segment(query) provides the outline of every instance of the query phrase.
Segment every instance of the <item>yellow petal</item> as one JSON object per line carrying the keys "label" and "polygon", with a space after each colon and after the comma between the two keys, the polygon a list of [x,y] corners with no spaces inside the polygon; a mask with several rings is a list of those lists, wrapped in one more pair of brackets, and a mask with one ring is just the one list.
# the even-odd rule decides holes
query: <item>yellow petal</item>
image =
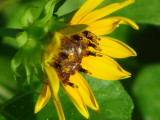
{"label": "yellow petal", "polygon": [[121,24],[127,24],[134,28],[134,29],[139,30],[139,28],[137,24],[135,22],[130,19],[123,17],[118,17],[120,16],[116,17],[112,17],[113,19],[117,19],[121,20],[120,23]]}
{"label": "yellow petal", "polygon": [[71,25],[76,24],[78,24],[79,21],[90,12],[95,8],[101,3],[105,0],[87,0],[80,8],[75,14],[72,19],[70,23]]}
{"label": "yellow petal", "polygon": [[91,89],[86,81],[82,76],[80,73],[76,72],[76,74],[71,76],[70,77],[70,82],[74,83],[78,86],[78,90],[81,95],[82,99],[84,100],[85,104],[91,108],[96,111],[99,111],[99,107],[97,102],[93,94]]}
{"label": "yellow petal", "polygon": [[100,37],[101,39],[99,43],[99,45],[102,51],[101,52],[102,54],[110,56],[116,58],[124,58],[132,56],[136,56],[137,55],[135,51],[130,47],[126,44],[116,39],[109,37]]}
{"label": "yellow petal", "polygon": [[49,66],[45,66],[45,70],[48,77],[49,86],[50,88],[51,94],[53,98],[53,103],[54,103],[57,110],[58,116],[59,116],[59,120],[65,120],[64,114],[62,108],[58,95],[59,87],[59,79],[57,74],[54,68]]}
{"label": "yellow petal", "polygon": [[56,108],[59,118],[59,120],[65,120],[65,118],[61,104],[59,99],[58,97],[56,101],[53,97],[53,102]]}
{"label": "yellow petal", "polygon": [[77,87],[72,87],[68,85],[64,85],[62,82],[62,85],[66,93],[69,97],[73,103],[79,111],[85,118],[89,118],[89,114],[86,106],[79,92]]}
{"label": "yellow petal", "polygon": [[60,46],[60,40],[59,33],[58,32],[54,32],[53,39],[52,37],[51,45],[52,45],[54,49],[58,49]]}
{"label": "yellow petal", "polygon": [[60,40],[59,33],[55,32],[52,34],[54,34],[50,42],[51,43],[46,43],[49,45],[45,46],[45,50],[44,54],[43,59],[42,58],[43,63],[47,64],[50,60],[52,60],[53,57],[56,53],[57,49],[59,49],[60,45]]}
{"label": "yellow petal", "polygon": [[97,57],[91,56],[85,57],[82,59],[82,63],[81,64],[84,69],[88,70],[91,74],[89,74],[89,75],[99,79],[106,80],[114,80],[123,79],[129,77],[130,77],[130,73],[129,73],[123,69],[121,67],[117,62],[112,59],[108,57],[103,55],[103,57]]}
{"label": "yellow petal", "polygon": [[94,11],[90,13],[83,18],[77,23],[81,24],[88,24],[102,18],[103,17],[108,15],[126,6],[135,2],[135,0],[125,0],[124,2],[116,3],[111,4],[107,6]]}
{"label": "yellow petal", "polygon": [[89,27],[89,31],[91,31],[96,34],[99,35],[103,35],[108,34],[112,32],[113,32],[114,29],[118,26],[120,25],[118,24],[127,24],[134,28],[135,29],[137,29],[138,31],[139,28],[137,24],[133,21],[127,18],[123,17],[107,17],[109,18],[102,19],[94,22],[88,25],[91,27]]}
{"label": "yellow petal", "polygon": [[46,84],[43,84],[41,91],[41,92],[35,106],[35,111],[33,112],[37,113],[38,112],[46,105],[50,98],[51,94],[49,88],[50,87]]}
{"label": "yellow petal", "polygon": [[57,95],[58,97],[59,85],[59,79],[57,74],[54,68],[49,66],[45,66],[45,70],[48,77],[48,80],[50,89],[52,96],[56,101],[58,99]]}

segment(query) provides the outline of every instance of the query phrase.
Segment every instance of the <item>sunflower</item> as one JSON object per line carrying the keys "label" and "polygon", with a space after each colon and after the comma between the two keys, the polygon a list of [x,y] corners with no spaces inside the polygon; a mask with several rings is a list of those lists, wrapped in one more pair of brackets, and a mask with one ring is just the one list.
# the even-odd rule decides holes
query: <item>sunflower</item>
{"label": "sunflower", "polygon": [[[80,8],[75,14],[69,23],[67,23],[67,27],[63,29],[54,32],[50,44],[45,48],[42,62],[46,75],[43,86],[35,107],[35,113],[41,110],[46,104],[49,100],[51,96],[54,104],[57,110],[58,115],[60,120],[64,120],[65,119],[61,104],[58,95],[60,83],[63,88],[65,92],[78,110],[85,118],[89,118],[89,114],[87,108],[88,107],[98,112],[99,108],[98,104],[93,94],[91,89],[86,81],[80,73],[81,72],[85,73],[90,76],[103,80],[117,80],[126,78],[130,77],[130,73],[126,71],[114,60],[110,57],[117,58],[125,58],[131,56],[136,56],[136,52],[126,44],[120,41],[110,37],[104,36],[102,35],[110,34],[120,24],[128,24],[135,29],[138,29],[138,25],[131,20],[127,18],[121,17],[105,17],[115,11],[135,2],[134,0],[127,0],[123,2],[119,3],[114,3],[99,9],[93,10],[105,0],[87,0]],[[83,29],[74,31],[75,26],[85,27]]]}

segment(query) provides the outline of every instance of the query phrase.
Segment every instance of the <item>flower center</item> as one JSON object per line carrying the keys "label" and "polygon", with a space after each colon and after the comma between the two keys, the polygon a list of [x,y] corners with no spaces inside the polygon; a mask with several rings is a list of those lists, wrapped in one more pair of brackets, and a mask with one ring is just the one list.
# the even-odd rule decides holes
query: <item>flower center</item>
{"label": "flower center", "polygon": [[89,73],[88,70],[83,69],[81,65],[82,58],[90,55],[95,56],[100,56],[101,58],[101,55],[100,55],[95,52],[89,50],[89,47],[91,47],[98,51],[101,51],[99,47],[98,48],[99,43],[97,42],[101,39],[94,34],[88,31],[84,31],[81,33],[72,35],[68,37],[62,37],[61,40],[61,46],[59,50],[58,56],[53,59],[55,59],[52,65],[55,69],[61,81],[62,82],[71,86],[74,87],[75,85],[69,81],[70,76],[75,74],[76,71],[80,72]]}

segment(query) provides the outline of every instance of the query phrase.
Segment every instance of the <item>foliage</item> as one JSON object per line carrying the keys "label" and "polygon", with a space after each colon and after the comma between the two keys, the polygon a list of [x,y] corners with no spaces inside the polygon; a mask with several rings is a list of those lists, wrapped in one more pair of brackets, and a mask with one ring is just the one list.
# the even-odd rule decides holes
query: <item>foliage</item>
{"label": "foliage", "polygon": [[[0,28],[0,50],[0,113],[0,120],[32,120],[36,119],[41,120],[49,120],[58,119],[55,108],[51,100],[38,114],[34,114],[34,106],[39,94],[41,87],[41,82],[36,76],[42,77],[43,69],[40,62],[41,58],[41,54],[43,51],[43,46],[40,42],[49,39],[43,36],[49,31],[53,31],[57,24],[53,18],[50,23],[46,24],[51,17],[54,10],[54,16],[65,17],[64,21],[69,21],[74,12],[80,7],[85,0],[68,0],[54,1],[52,0],[45,6],[48,0],[32,0],[28,1],[24,0],[11,0],[11,3],[7,3],[0,2]],[[137,51],[138,55],[136,58],[128,58],[124,60],[118,60],[123,67],[133,73],[131,78],[125,80],[112,82],[110,81],[101,81],[91,77],[84,75],[92,89],[99,104],[100,108],[100,113],[96,113],[90,109],[90,120],[128,120],[132,119],[155,120],[159,120],[160,116],[158,112],[160,110],[159,103],[160,99],[159,95],[160,87],[159,88],[160,80],[160,68],[159,61],[160,63],[159,46],[159,34],[160,30],[158,25],[160,24],[160,14],[159,16],[160,7],[159,0],[145,1],[147,0],[137,0],[136,3],[117,12],[111,15],[123,16],[131,18],[140,25],[140,31],[136,31],[132,30],[128,27],[122,25],[110,35],[116,38],[124,41],[131,46]],[[64,93],[62,89],[61,89],[59,94],[66,118],[66,119],[71,120],[75,119],[80,120],[84,119],[76,109],[69,99]],[[110,3],[117,2],[120,0],[105,0],[100,7],[104,6]],[[12,68],[16,75],[14,79],[10,66],[12,57]],[[33,83],[30,87],[25,78],[27,78],[28,82]],[[52,27],[49,27],[48,24],[52,24]],[[20,83],[17,86],[16,82]],[[19,48],[21,50],[17,52]]]}

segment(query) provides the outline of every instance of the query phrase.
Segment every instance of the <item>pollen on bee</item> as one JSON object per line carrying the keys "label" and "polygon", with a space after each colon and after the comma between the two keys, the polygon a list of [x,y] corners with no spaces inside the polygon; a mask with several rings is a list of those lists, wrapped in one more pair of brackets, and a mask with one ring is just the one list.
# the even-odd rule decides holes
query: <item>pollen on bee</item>
{"label": "pollen on bee", "polygon": [[88,74],[92,74],[89,71],[82,68],[81,64],[83,57],[91,56],[95,56],[101,57],[101,55],[100,55],[95,52],[93,52],[89,51],[89,47],[91,47],[95,49],[95,51],[100,51],[100,48],[98,47],[99,43],[97,42],[101,39],[94,34],[88,31],[83,31],[83,32],[76,34],[68,36],[61,37],[61,43],[59,51],[58,56],[54,58],[54,63],[53,61],[52,65],[55,69],[57,73],[59,78],[63,83],[72,87],[79,87],[70,81],[69,79],[71,75],[75,75],[76,71],[79,72],[83,72]]}

